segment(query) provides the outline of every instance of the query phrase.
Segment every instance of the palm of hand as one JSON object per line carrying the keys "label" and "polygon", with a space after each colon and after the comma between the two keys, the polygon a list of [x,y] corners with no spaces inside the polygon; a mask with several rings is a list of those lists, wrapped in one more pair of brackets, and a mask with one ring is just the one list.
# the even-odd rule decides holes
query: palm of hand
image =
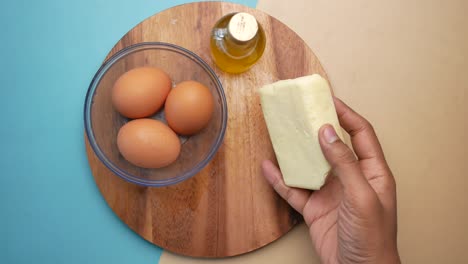
{"label": "palm of hand", "polygon": [[[338,179],[334,176],[330,175],[328,180],[321,190],[312,193],[303,209],[303,215],[309,229],[309,233],[315,247],[316,252],[325,263],[337,263],[344,251],[349,251],[349,247],[358,246],[340,242],[353,241],[353,243],[367,242],[369,241],[358,241],[370,238],[361,232],[357,232],[356,227],[366,227],[361,225],[358,220],[348,216],[357,215],[352,211],[361,209],[359,215],[365,215],[372,211],[364,207],[380,207],[380,202],[373,200],[363,204],[350,206],[350,201],[346,201],[342,185]],[[383,181],[384,178],[377,175],[372,174],[370,175],[365,175],[371,187],[377,194],[386,192]],[[365,166],[369,161],[364,160],[359,163],[363,171],[375,171],[377,170]],[[366,222],[368,223],[380,217],[374,213]]]}

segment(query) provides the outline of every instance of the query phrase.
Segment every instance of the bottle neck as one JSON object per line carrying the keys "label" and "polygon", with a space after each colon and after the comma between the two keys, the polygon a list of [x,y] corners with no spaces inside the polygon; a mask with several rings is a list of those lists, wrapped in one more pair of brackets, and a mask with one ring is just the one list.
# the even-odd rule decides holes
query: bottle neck
{"label": "bottle neck", "polygon": [[248,41],[240,41],[238,40],[234,37],[228,31],[225,37],[225,46],[227,53],[228,53],[232,56],[237,57],[246,57],[250,55],[251,53],[255,51],[258,41],[258,32],[257,34],[254,38]]}

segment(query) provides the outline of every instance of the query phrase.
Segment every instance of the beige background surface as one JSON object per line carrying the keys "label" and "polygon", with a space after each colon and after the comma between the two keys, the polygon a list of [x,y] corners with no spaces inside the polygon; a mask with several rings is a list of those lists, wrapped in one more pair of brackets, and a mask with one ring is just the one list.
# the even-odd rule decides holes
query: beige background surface
{"label": "beige background surface", "polygon": [[[467,155],[468,141],[465,137],[467,130],[467,119],[466,93],[468,86],[468,0],[411,0],[376,1],[362,0],[351,1],[325,0],[260,0],[258,8],[276,17],[296,31],[311,47],[324,65],[337,95],[370,120],[375,126],[397,181],[399,224],[399,249],[404,263],[465,263],[468,259],[468,204]],[[222,260],[194,260],[164,252],[159,263],[203,263],[207,262],[246,263],[319,263],[312,252],[305,226],[300,226],[280,240],[256,252],[234,258]]]}

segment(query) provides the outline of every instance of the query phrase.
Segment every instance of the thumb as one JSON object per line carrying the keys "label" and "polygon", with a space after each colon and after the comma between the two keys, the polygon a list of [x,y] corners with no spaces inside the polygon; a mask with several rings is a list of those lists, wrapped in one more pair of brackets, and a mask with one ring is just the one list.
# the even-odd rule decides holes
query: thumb
{"label": "thumb", "polygon": [[345,190],[350,191],[355,194],[364,191],[370,187],[363,174],[356,158],[353,152],[338,136],[333,126],[326,124],[319,129],[319,140],[323,154],[330,165],[333,174],[339,178]]}

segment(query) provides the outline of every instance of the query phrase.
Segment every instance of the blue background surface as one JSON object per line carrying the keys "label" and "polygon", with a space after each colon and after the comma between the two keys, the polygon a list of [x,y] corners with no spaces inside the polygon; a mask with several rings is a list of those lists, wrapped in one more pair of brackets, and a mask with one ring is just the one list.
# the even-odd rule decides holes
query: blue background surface
{"label": "blue background surface", "polygon": [[[116,0],[112,1],[90,0],[75,1],[51,0],[35,1],[11,0],[0,3],[0,24],[3,31],[0,47],[0,81],[1,93],[0,112],[1,116],[0,143],[1,148],[0,167],[0,263],[157,263],[161,253],[160,249],[145,241],[125,226],[113,213],[100,195],[89,170],[84,147],[82,111],[86,90],[95,72],[114,44],[129,30],[144,19],[164,9],[190,1],[178,0],[167,1],[147,0]],[[255,7],[257,0],[232,1]]]}

